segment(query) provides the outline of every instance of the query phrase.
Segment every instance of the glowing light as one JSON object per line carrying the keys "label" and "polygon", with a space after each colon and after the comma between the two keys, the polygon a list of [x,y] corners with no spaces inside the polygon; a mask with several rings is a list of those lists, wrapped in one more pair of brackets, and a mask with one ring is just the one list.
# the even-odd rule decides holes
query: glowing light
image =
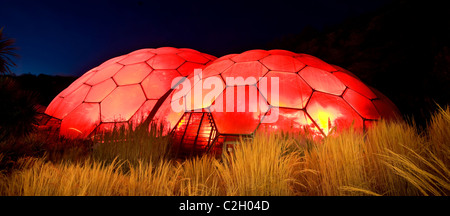
{"label": "glowing light", "polygon": [[329,113],[321,110],[321,111],[318,112],[317,117],[318,115],[318,120],[317,124],[318,124],[321,129],[322,127],[322,129],[326,136],[327,135],[328,135],[332,128],[332,126],[330,118],[331,117],[333,116]]}

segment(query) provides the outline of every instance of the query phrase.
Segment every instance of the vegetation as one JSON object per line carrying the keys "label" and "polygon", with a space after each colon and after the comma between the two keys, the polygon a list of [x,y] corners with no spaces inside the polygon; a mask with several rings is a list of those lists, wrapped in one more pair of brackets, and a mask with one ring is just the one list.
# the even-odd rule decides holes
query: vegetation
{"label": "vegetation", "polygon": [[[380,122],[365,134],[358,133],[350,130],[338,136],[330,136],[321,141],[314,141],[295,134],[257,134],[253,140],[242,140],[232,153],[218,158],[206,155],[202,157],[179,160],[171,157],[168,139],[155,133],[148,133],[138,128],[133,131],[119,129],[93,142],[71,141],[71,146],[63,138],[50,138],[36,132],[31,134],[28,142],[33,142],[39,153],[28,151],[14,161],[5,153],[0,154],[0,164],[11,164],[2,170],[0,181],[0,195],[168,195],[206,195],[210,196],[223,195],[308,195],[312,196],[345,195],[397,195],[401,196],[418,195],[450,195],[450,110],[447,106],[433,114],[426,129],[419,132],[413,123],[401,122]],[[66,145],[62,148],[56,147]]]}
{"label": "vegetation", "polygon": [[15,42],[15,40],[14,39],[8,38],[4,36],[3,31],[4,27],[0,28],[0,75],[8,74],[12,73],[10,69],[10,67],[15,66],[17,65],[12,61],[11,57],[17,57],[17,55],[14,51],[17,49],[13,46]]}

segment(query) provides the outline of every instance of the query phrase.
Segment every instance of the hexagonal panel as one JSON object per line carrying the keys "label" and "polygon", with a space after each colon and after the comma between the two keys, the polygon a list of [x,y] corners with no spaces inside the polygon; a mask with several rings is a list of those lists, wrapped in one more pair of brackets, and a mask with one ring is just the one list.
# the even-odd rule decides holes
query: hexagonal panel
{"label": "hexagonal panel", "polygon": [[147,100],[132,117],[129,122],[131,123],[134,128],[145,121],[149,115],[152,111],[154,107],[158,100]]}
{"label": "hexagonal panel", "polygon": [[186,110],[196,110],[206,108],[208,108],[222,92],[225,88],[225,84],[221,78],[219,74],[215,76],[209,77],[198,82],[194,85],[186,96],[187,105]]}
{"label": "hexagonal panel", "polygon": [[281,71],[290,72],[297,72],[302,68],[306,65],[305,64],[294,58],[290,56],[282,55],[270,55],[260,60],[265,66],[271,70]]}
{"label": "hexagonal panel", "polygon": [[333,75],[335,75],[343,84],[368,98],[369,99],[375,99],[377,96],[371,91],[369,87],[359,80],[353,77],[352,76],[342,72],[334,72]]}
{"label": "hexagonal panel", "polygon": [[253,80],[254,81],[250,83],[246,83],[247,85],[256,84],[256,82],[268,72],[268,69],[261,64],[260,62],[256,61],[253,61],[249,62],[242,62],[233,64],[230,68],[227,69],[221,74],[225,81],[228,86],[229,84],[227,80],[227,77],[231,78],[235,78],[242,77],[245,81],[249,78]]}
{"label": "hexagonal panel", "polygon": [[290,51],[278,49],[272,49],[274,50],[270,50],[267,52],[273,55],[279,55],[294,56],[299,55],[295,53]]}
{"label": "hexagonal panel", "polygon": [[58,96],[56,97],[52,100],[48,106],[45,111],[45,115],[46,114],[50,116],[54,116],[54,112],[56,111],[63,100],[65,98],[61,97]]}
{"label": "hexagonal panel", "polygon": [[370,89],[377,95],[378,99],[376,99],[372,100],[373,103],[381,117],[388,120],[394,120],[401,119],[401,117],[400,113],[398,109],[392,101],[383,94],[377,90],[373,88]]}
{"label": "hexagonal panel", "polygon": [[69,138],[84,137],[88,136],[96,127],[96,126],[100,124],[100,109],[98,103],[83,103],[71,112],[62,120],[60,130],[60,134]]}
{"label": "hexagonal panel", "polygon": [[175,54],[159,54],[155,56],[147,61],[147,62],[152,68],[157,69],[176,69],[182,65],[185,61],[184,59],[179,56]]}
{"label": "hexagonal panel", "polygon": [[165,54],[176,53],[180,52],[179,49],[172,47],[161,47],[159,48],[153,49],[152,52],[158,54]]}
{"label": "hexagonal panel", "polygon": [[180,74],[182,76],[187,76],[193,73],[195,69],[203,69],[205,66],[202,64],[194,63],[190,62],[186,62],[180,66],[177,70]]}
{"label": "hexagonal panel", "polygon": [[367,119],[371,119],[375,120],[380,118],[380,116],[375,107],[373,103],[367,98],[363,96],[355,91],[351,89],[347,89],[343,96],[344,100],[346,100],[363,118]]}
{"label": "hexagonal panel", "polygon": [[73,110],[84,101],[85,98],[91,87],[87,85],[83,84],[77,89],[69,95],[66,96],[60,104],[53,114],[53,116],[59,119],[63,119],[67,114]]}
{"label": "hexagonal panel", "polygon": [[91,77],[97,72],[95,71],[91,71],[88,73],[84,74],[79,78],[76,80],[65,89],[57,95],[61,97],[65,97],[70,94],[77,89]]}
{"label": "hexagonal panel", "polygon": [[179,112],[175,112],[172,108],[172,107],[171,103],[175,103],[178,101],[172,101],[173,92],[172,92],[161,105],[156,112],[152,122],[158,125],[162,125],[163,127],[162,129],[163,135],[167,135],[175,126],[181,118],[185,112],[183,110]]}
{"label": "hexagonal panel", "polygon": [[94,85],[103,81],[111,77],[119,71],[119,70],[124,66],[116,63],[113,64],[108,66],[107,66],[101,70],[97,71],[93,76],[86,81],[86,84],[93,85]]}
{"label": "hexagonal panel", "polygon": [[136,64],[128,65],[125,66],[116,73],[113,77],[113,78],[119,86],[120,85],[127,85],[140,83],[152,70],[152,69],[148,64],[144,63],[140,63]]}
{"label": "hexagonal panel", "polygon": [[230,68],[231,66],[235,64],[234,62],[228,59],[225,59],[221,61],[214,61],[214,63],[206,67],[202,72],[202,77],[205,78],[223,73],[226,69]]}
{"label": "hexagonal panel", "polygon": [[307,66],[300,71],[299,74],[314,90],[321,91],[327,93],[336,95],[340,95],[342,94],[346,87],[337,77],[330,73],[326,71],[319,69],[313,67]]}
{"label": "hexagonal panel", "polygon": [[304,54],[298,54],[298,56],[296,58],[305,64],[319,69],[324,70],[329,72],[336,71],[336,70],[334,67],[318,58],[310,55]]}
{"label": "hexagonal panel", "polygon": [[204,64],[205,64],[209,61],[210,61],[209,59],[197,52],[198,53],[194,53],[191,51],[189,52],[181,52],[177,54],[177,55],[181,57],[187,61],[195,63]]}
{"label": "hexagonal panel", "polygon": [[112,64],[117,63],[123,59],[129,56],[127,55],[123,55],[121,56],[115,57],[106,61],[97,67],[93,69],[100,70],[101,70],[106,67],[111,65]]}
{"label": "hexagonal panel", "polygon": [[[258,88],[261,93],[268,101],[272,106],[286,107],[291,108],[296,108],[300,109],[304,107],[312,93],[312,89],[300,78],[298,74],[292,73],[274,71],[270,71],[258,84]],[[272,93],[272,87],[278,87],[278,102],[275,100],[273,100]],[[276,78],[278,78],[278,82],[276,82]]]}
{"label": "hexagonal panel", "polygon": [[[316,128],[316,127],[311,120],[303,110],[290,109],[282,108],[271,108],[269,112],[264,116],[263,120],[259,126],[258,131],[271,133],[283,131],[293,133],[301,133],[307,130],[313,130],[310,128]],[[264,120],[267,118],[274,118],[268,120],[266,124]]]}
{"label": "hexagonal panel", "polygon": [[340,97],[327,94],[319,92],[314,92],[306,108],[307,112],[311,117],[317,124],[321,129],[326,136],[335,128],[337,132],[341,131],[348,128],[353,124],[356,129],[363,129],[363,120],[358,113]]}
{"label": "hexagonal panel", "polygon": [[267,107],[263,108],[260,108],[259,100],[264,100],[259,93],[255,86],[236,86],[234,87],[227,87],[219,97],[215,101],[213,106],[212,114],[218,130],[222,134],[250,134],[254,132],[259,124],[264,114],[261,109],[267,109]]}
{"label": "hexagonal panel", "polygon": [[116,83],[111,79],[108,79],[92,87],[91,88],[84,101],[87,102],[100,102],[117,87]]}
{"label": "hexagonal panel", "polygon": [[101,118],[102,122],[128,121],[136,112],[146,100],[145,96],[140,85],[137,84],[135,85],[119,86],[109,95],[101,102]]}
{"label": "hexagonal panel", "polygon": [[169,70],[155,69],[143,80],[141,84],[144,90],[145,94],[148,99],[158,99],[162,96],[169,90],[171,89],[171,85],[173,80],[177,80],[175,79],[180,76],[178,72],[175,70]]}
{"label": "hexagonal panel", "polygon": [[129,55],[125,58],[119,61],[119,63],[126,65],[140,63],[144,62],[148,60],[154,56],[155,56],[155,54],[151,52],[146,51],[148,52],[143,51],[143,52],[134,53],[133,55]]}
{"label": "hexagonal panel", "polygon": [[269,55],[269,54],[267,51],[263,50],[250,50],[245,52],[244,52],[231,58],[233,61],[237,62],[256,61],[257,61]]}
{"label": "hexagonal panel", "polygon": [[338,71],[332,72],[333,74],[337,72],[340,73],[344,73],[358,80],[361,80],[358,77],[351,72],[341,67],[336,65],[331,65]]}

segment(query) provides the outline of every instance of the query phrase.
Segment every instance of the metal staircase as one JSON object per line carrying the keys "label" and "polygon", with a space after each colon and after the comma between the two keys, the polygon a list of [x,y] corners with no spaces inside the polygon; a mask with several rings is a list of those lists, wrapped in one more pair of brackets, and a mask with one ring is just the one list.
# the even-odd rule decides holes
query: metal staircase
{"label": "metal staircase", "polygon": [[186,112],[173,130],[172,133],[174,152],[177,157],[186,157],[200,155],[210,150],[212,146],[217,135],[217,130],[214,123],[211,113],[205,112]]}

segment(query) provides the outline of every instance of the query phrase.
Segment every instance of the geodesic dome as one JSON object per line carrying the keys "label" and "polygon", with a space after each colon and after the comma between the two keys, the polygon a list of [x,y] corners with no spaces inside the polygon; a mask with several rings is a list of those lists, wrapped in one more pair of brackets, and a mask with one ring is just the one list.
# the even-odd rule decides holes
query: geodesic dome
{"label": "geodesic dome", "polygon": [[92,134],[110,130],[116,125],[126,125],[130,123],[137,125],[152,115],[167,96],[167,92],[170,92],[174,80],[178,77],[185,77],[192,73],[195,68],[203,68],[212,62],[216,57],[190,49],[182,48],[163,47],[155,49],[141,49],[128,54],[113,58],[92,69],[84,74],[54,98],[44,112],[51,117],[47,122],[60,123],[59,135],[74,138],[84,138]]}
{"label": "geodesic dome", "polygon": [[[230,54],[216,60],[204,69],[201,74],[197,74],[183,81],[177,90],[173,91],[155,114],[162,117],[157,119],[170,128],[174,128],[172,132],[175,147],[181,152],[187,154],[197,154],[213,149],[223,150],[239,136],[251,135],[258,131],[284,131],[299,133],[307,131],[316,137],[323,137],[328,135],[333,131],[339,132],[353,125],[358,130],[365,130],[374,122],[384,118],[391,119],[399,116],[398,110],[390,100],[379,92],[367,86],[352,73],[340,67],[328,64],[317,58],[306,54],[298,54],[283,50],[252,50],[239,54]],[[173,107],[181,105],[185,106],[184,110],[174,111]],[[213,88],[212,84],[205,85],[211,77],[216,81]],[[184,85],[191,86],[185,94],[181,93]],[[194,96],[200,92],[203,97],[200,101]],[[227,82],[228,78],[233,78],[234,83]],[[230,107],[233,111],[227,112]],[[278,89],[277,93],[272,88]]]}

